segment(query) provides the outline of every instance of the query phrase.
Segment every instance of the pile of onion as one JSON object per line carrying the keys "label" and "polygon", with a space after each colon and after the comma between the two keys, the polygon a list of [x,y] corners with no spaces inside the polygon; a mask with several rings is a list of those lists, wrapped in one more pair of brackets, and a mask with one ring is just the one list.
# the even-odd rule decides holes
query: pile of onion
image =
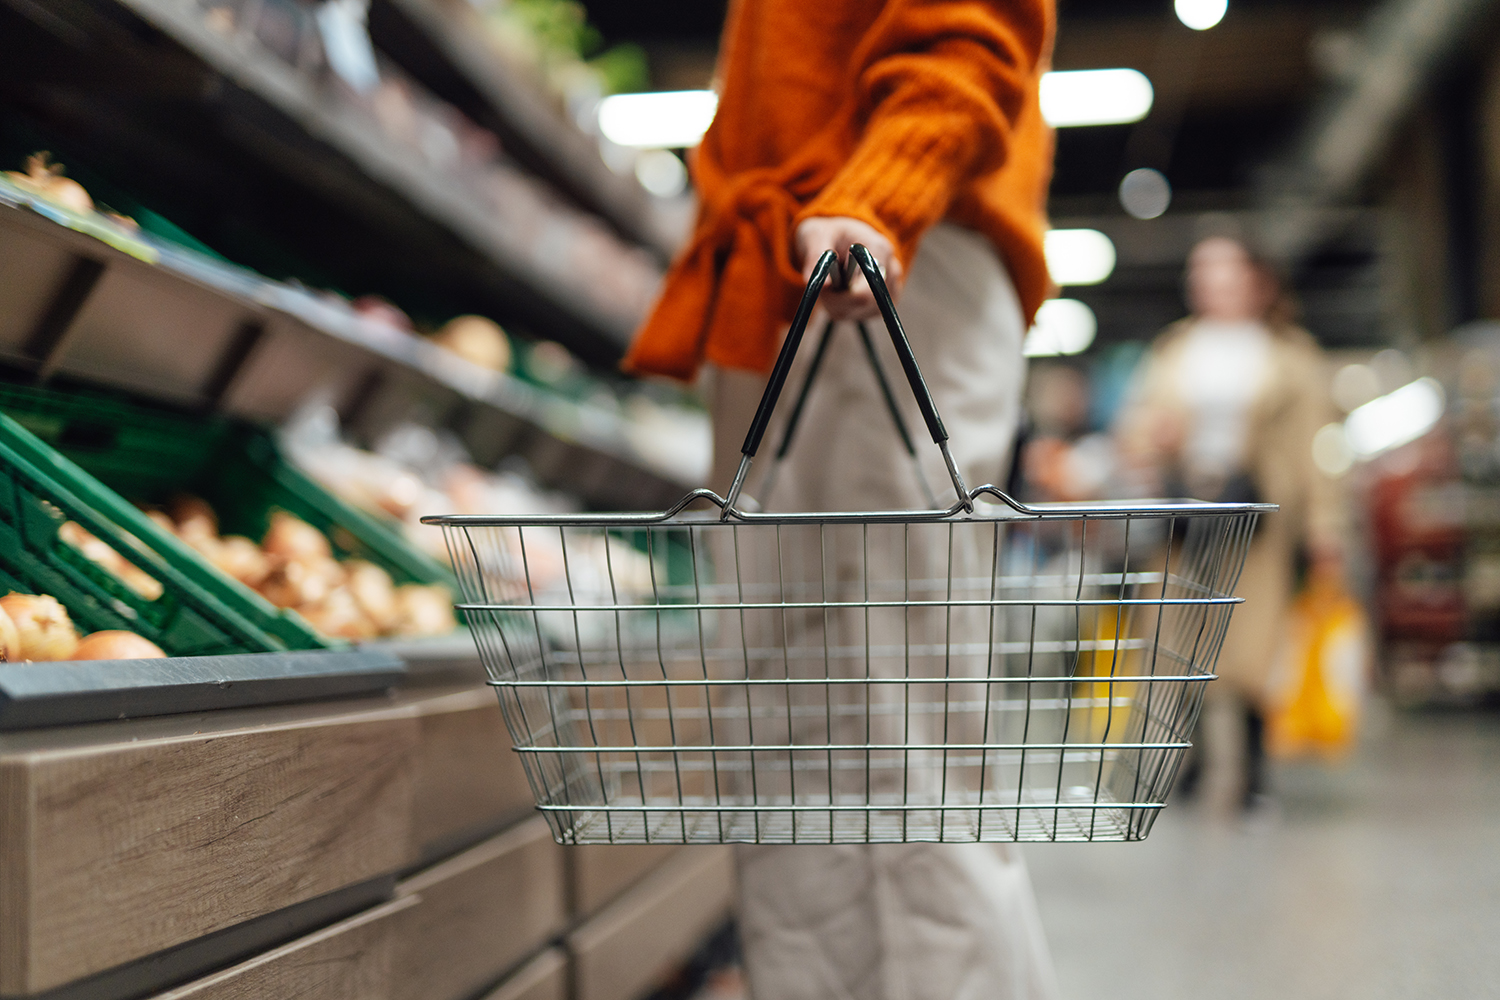
{"label": "pile of onion", "polygon": [[165,657],[165,653],[152,642],[132,632],[121,630],[103,630],[80,638],[65,608],[51,595],[33,595],[13,592],[0,599],[0,646],[5,661],[109,660]]}
{"label": "pile of onion", "polygon": [[446,634],[455,628],[451,596],[445,588],[408,584],[397,586],[385,569],[361,559],[337,560],[327,534],[286,511],[275,511],[260,546],[242,536],[219,536],[217,518],[205,502],[195,497],[178,497],[165,512],[153,511],[150,515],[231,576],[250,587],[275,606],[294,610],[323,635],[358,641],[384,636],[420,636]]}

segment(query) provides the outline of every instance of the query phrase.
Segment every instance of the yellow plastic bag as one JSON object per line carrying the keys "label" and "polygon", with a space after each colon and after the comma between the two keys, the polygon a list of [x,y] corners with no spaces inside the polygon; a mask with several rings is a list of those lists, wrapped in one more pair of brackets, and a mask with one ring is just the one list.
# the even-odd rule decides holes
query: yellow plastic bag
{"label": "yellow plastic bag", "polygon": [[1363,699],[1368,686],[1371,656],[1368,624],[1363,609],[1337,579],[1315,576],[1290,607],[1286,650],[1273,676],[1268,701],[1266,739],[1269,752],[1281,758],[1308,756],[1339,757],[1355,744]]}

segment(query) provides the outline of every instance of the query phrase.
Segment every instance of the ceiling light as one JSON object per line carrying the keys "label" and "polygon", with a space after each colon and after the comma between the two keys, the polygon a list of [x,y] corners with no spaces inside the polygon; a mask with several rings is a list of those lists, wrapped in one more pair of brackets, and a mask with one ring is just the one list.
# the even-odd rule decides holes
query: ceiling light
{"label": "ceiling light", "polygon": [[1445,401],[1442,385],[1430,377],[1417,380],[1354,409],[1345,420],[1345,431],[1350,447],[1359,458],[1367,458],[1418,439],[1434,427],[1443,414]]}
{"label": "ceiling light", "polygon": [[1043,118],[1054,127],[1086,126],[1130,123],[1144,118],[1153,105],[1154,93],[1150,80],[1137,70],[1120,68],[1074,71],[1058,71],[1046,73],[1040,82],[1040,99]]}
{"label": "ceiling light", "polygon": [[1170,205],[1172,195],[1171,185],[1160,171],[1150,168],[1139,168],[1129,172],[1121,181],[1118,194],[1122,207],[1134,218],[1145,220],[1160,217]]}
{"label": "ceiling light", "polygon": [[1180,21],[1189,28],[1200,31],[1215,27],[1224,18],[1228,5],[1227,0],[1175,0],[1175,11]]}
{"label": "ceiling light", "polygon": [[598,108],[598,124],[603,137],[618,145],[637,148],[658,149],[686,148],[696,146],[711,123],[717,108],[718,97],[712,90],[623,94],[610,96],[601,101]]}
{"label": "ceiling light", "polygon": [[1041,357],[1078,354],[1091,346],[1097,332],[1097,322],[1094,312],[1084,303],[1074,299],[1051,299],[1044,302],[1039,308],[1033,325],[1026,337],[1023,350],[1026,357]]}
{"label": "ceiling light", "polygon": [[1044,250],[1047,266],[1052,279],[1060,286],[1097,284],[1110,276],[1116,264],[1116,252],[1113,243],[1104,233],[1090,229],[1059,229],[1048,232],[1044,239]]}

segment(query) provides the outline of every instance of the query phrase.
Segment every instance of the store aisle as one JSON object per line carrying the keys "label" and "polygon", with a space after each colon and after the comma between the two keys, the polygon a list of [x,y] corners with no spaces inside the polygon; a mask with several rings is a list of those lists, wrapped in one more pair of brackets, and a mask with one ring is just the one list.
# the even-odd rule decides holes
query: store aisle
{"label": "store aisle", "polygon": [[1300,1000],[1500,997],[1500,715],[1382,713],[1372,721],[1365,747],[1356,760],[1339,773],[1308,767],[1283,767],[1274,774],[1277,807],[1235,829],[1213,824],[1188,807],[1173,803],[1145,843],[1130,845],[1035,845],[1027,854],[1067,1000],[1241,1000]]}

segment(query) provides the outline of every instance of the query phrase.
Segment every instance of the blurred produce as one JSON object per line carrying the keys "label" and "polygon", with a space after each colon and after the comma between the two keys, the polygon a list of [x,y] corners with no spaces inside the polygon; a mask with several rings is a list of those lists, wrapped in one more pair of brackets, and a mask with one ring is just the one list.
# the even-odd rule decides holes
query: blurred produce
{"label": "blurred produce", "polygon": [[510,343],[503,329],[493,321],[481,316],[465,315],[449,320],[433,338],[435,343],[478,366],[500,373],[509,369],[512,355]]}
{"label": "blurred produce", "polygon": [[154,601],[162,595],[164,588],[159,581],[126,559],[112,547],[90,533],[74,522],[69,521],[59,526],[58,537],[115,576],[139,596],[149,601]]}
{"label": "blurred produce", "polygon": [[441,586],[396,585],[385,569],[363,560],[337,561],[328,538],[315,527],[284,511],[273,512],[267,532],[260,545],[240,536],[219,536],[217,518],[207,503],[193,496],[176,497],[165,512],[152,511],[151,516],[223,571],[262,595],[270,604],[294,610],[323,635],[357,641],[384,636],[408,637],[445,634],[456,628],[449,592]]}
{"label": "blurred produce", "polygon": [[637,46],[625,43],[601,52],[602,37],[588,22],[584,6],[574,0],[493,0],[478,3],[494,46],[509,63],[522,66],[535,75],[556,98],[568,105],[607,94],[645,89],[649,84],[649,71],[644,52]]}
{"label": "blurred produce", "polygon": [[164,658],[166,654],[154,643],[132,632],[121,630],[104,630],[90,634],[81,640],[71,658],[75,660],[111,660]]}
{"label": "blurred produce", "polygon": [[26,173],[6,171],[7,178],[24,190],[81,214],[94,212],[94,202],[82,185],[64,175],[64,165],[50,162],[50,153],[40,152],[28,157]]}
{"label": "blurred produce", "polygon": [[349,307],[363,319],[408,332],[414,329],[413,323],[407,314],[397,306],[378,295],[364,295],[349,301]]}
{"label": "blurred produce", "polygon": [[544,385],[560,387],[584,373],[582,366],[565,347],[554,342],[544,340],[532,344],[526,355],[525,371],[534,380]]}
{"label": "blurred produce", "polygon": [[76,631],[65,609],[55,598],[47,595],[32,595],[13,592],[0,599],[0,608],[14,624],[19,638],[20,659],[46,661],[71,659],[79,642]]}
{"label": "blurred produce", "polygon": [[0,599],[0,659],[6,662],[162,658],[166,654],[152,642],[132,632],[121,630],[103,630],[80,638],[65,608],[51,595],[32,595],[13,592]]}

